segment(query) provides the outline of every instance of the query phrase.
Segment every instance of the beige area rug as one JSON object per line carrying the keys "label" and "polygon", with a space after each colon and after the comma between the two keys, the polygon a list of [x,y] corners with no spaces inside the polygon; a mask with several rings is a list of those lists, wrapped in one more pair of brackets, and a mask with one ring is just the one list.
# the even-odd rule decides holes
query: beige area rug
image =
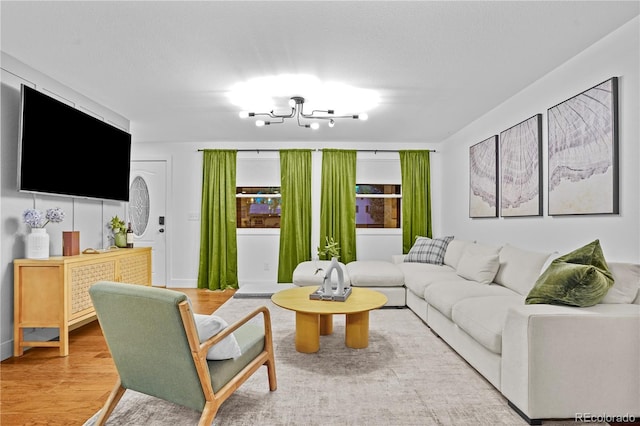
{"label": "beige area rug", "polygon": [[[370,312],[370,336],[368,349],[347,349],[344,344],[344,316],[334,316],[334,334],[321,337],[320,350],[314,354],[302,354],[294,351],[294,313],[276,306],[268,299],[230,299],[216,313],[231,323],[258,306],[266,305],[272,313],[278,390],[269,392],[266,368],[262,368],[255,374],[222,405],[213,425],[489,425],[527,425],[510,407],[502,395],[449,347],[432,333],[423,322],[408,309],[386,308]],[[128,390],[110,418],[108,425],[196,425],[201,413]],[[574,421],[548,421],[545,425],[575,425]],[[93,425],[97,416],[93,416],[84,425]]]}

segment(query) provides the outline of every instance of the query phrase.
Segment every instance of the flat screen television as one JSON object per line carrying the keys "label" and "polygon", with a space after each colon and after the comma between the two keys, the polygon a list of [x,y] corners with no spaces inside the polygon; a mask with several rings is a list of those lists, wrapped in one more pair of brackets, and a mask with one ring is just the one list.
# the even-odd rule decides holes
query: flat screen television
{"label": "flat screen television", "polygon": [[104,200],[129,201],[131,134],[66,104],[28,86],[22,85],[21,92],[18,161],[18,190],[22,192],[49,194],[80,198]]}

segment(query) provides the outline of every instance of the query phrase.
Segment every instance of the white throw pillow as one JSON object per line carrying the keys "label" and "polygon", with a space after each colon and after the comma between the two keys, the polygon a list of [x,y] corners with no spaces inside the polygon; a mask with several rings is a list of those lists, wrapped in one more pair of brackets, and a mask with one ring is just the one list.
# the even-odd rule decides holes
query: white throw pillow
{"label": "white throw pillow", "polygon": [[461,257],[465,250],[469,246],[475,242],[455,239],[448,244],[444,257],[444,264],[449,266],[455,269]]}
{"label": "white throw pillow", "polygon": [[640,265],[638,264],[612,262],[608,263],[609,269],[613,276],[614,280],[614,285],[610,288],[605,296],[600,303],[605,304],[628,304],[633,303],[639,290],[640,284]]}
{"label": "white throw pillow", "polygon": [[500,266],[495,278],[495,283],[511,289],[522,295],[526,296],[534,286],[540,274],[541,269],[551,254],[524,250],[506,243],[499,253]]}
{"label": "white throw pillow", "polygon": [[482,284],[490,284],[496,275],[499,267],[499,256],[496,254],[475,254],[467,250],[463,254],[458,263],[456,271],[460,277],[478,282]]}
{"label": "white throw pillow", "polygon": [[[193,313],[200,342],[201,343],[225,329],[229,325],[226,321],[220,317],[215,315],[206,315]],[[210,348],[207,353],[206,359],[211,360],[221,360],[240,357],[241,350],[233,333],[228,336]]]}

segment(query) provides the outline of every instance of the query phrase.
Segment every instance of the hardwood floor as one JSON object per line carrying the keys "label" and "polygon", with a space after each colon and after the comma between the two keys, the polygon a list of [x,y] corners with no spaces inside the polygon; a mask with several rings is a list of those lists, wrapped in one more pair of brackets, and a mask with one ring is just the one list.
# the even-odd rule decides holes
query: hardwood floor
{"label": "hardwood floor", "polygon": [[[21,357],[7,359],[0,364],[0,425],[6,426],[23,425],[81,425],[103,406],[117,378],[117,374],[97,320],[86,325],[70,333],[70,353],[68,357],[59,357],[59,348],[34,348],[29,350]],[[234,295],[235,290],[214,291],[194,289],[174,289],[185,293],[191,298],[195,313],[210,314]]]}

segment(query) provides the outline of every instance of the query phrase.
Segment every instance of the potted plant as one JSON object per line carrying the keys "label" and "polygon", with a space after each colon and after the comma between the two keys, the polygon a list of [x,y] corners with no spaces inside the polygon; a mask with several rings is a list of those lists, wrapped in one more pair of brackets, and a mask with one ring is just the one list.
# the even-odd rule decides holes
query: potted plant
{"label": "potted plant", "polygon": [[116,215],[110,221],[108,225],[112,230],[113,234],[114,244],[116,247],[123,248],[127,246],[126,237],[126,233],[127,227],[124,221]]}
{"label": "potted plant", "polygon": [[318,253],[319,257],[325,257],[329,259],[333,259],[334,258],[338,259],[340,256],[340,248],[338,242],[335,241],[333,237],[329,238],[330,237],[325,237],[325,244],[324,248],[318,247]]}
{"label": "potted plant", "polygon": [[48,209],[45,213],[33,208],[23,211],[23,220],[31,229],[31,233],[27,236],[26,245],[26,257],[32,259],[47,259],[49,256],[49,237],[44,227],[50,222],[55,223],[61,223],[64,219],[65,215],[62,209],[57,207]]}

